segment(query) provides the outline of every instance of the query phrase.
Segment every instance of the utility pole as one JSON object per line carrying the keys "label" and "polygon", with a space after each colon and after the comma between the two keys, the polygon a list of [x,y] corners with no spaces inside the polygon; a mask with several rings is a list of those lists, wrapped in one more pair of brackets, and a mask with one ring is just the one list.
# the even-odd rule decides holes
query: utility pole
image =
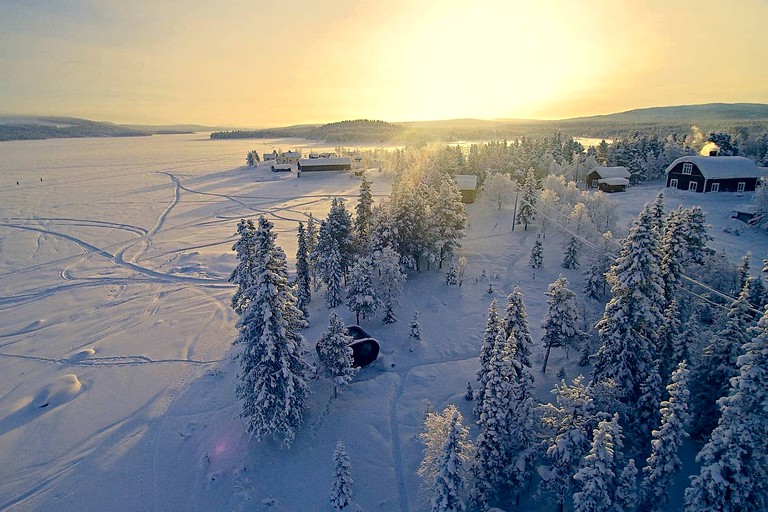
{"label": "utility pole", "polygon": [[516,187],[515,194],[515,200],[513,212],[512,226],[512,230],[513,232],[515,228],[516,218],[516,214],[518,202],[519,190],[516,184],[515,189]]}

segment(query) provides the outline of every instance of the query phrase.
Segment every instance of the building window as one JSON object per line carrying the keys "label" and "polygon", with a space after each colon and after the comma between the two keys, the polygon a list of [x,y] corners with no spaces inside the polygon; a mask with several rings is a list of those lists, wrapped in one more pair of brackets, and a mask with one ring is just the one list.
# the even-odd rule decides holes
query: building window
{"label": "building window", "polygon": [[697,182],[693,181],[692,180],[689,184],[688,190],[696,192],[697,190]]}
{"label": "building window", "polygon": [[737,186],[737,192],[744,192],[745,190],[745,182],[739,182]]}
{"label": "building window", "polygon": [[684,174],[688,175],[692,174],[693,164],[691,163],[684,163],[683,166],[682,170],[682,174]]}
{"label": "building window", "polygon": [[719,192],[719,183],[712,183],[711,186],[711,192]]}
{"label": "building window", "polygon": [[672,188],[677,188],[678,186],[678,179],[671,179],[670,182],[669,187]]}

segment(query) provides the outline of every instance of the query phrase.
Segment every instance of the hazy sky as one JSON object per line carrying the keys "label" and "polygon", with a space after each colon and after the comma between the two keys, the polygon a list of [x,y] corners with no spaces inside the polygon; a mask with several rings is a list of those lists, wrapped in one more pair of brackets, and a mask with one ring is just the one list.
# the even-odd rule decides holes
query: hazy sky
{"label": "hazy sky", "polygon": [[768,1],[764,0],[501,0],[495,1],[407,0],[0,0],[0,113],[66,115],[119,122],[152,123],[195,123],[260,126],[333,121],[363,117],[396,121],[457,118],[559,118],[606,113],[651,106],[720,102],[768,102]]}

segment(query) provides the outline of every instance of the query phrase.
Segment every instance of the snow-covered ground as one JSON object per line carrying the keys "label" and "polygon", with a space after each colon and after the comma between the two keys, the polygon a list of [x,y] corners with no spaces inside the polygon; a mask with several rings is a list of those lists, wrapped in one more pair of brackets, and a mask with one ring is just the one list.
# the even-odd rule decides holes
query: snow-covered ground
{"label": "snow-covered ground", "polygon": [[[527,263],[537,226],[512,232],[510,209],[499,211],[482,201],[467,208],[471,220],[463,250],[469,264],[463,288],[445,286],[443,274],[430,272],[409,276],[397,324],[385,325],[375,318],[362,325],[383,344],[381,357],[335,398],[327,380],[315,381],[305,424],[289,451],[272,442],[249,442],[234,394],[237,365],[233,359],[236,316],[228,305],[234,289],[226,282],[235,262],[231,248],[238,219],[263,213],[272,220],[292,269],[296,224],[307,210],[324,219],[333,196],[346,196],[352,209],[359,181],[341,172],[297,175],[241,166],[248,150],[261,147],[253,141],[210,141],[200,134],[108,139],[71,139],[0,143],[0,461],[0,510],[262,510],[304,511],[329,509],[333,449],[342,439],[351,458],[355,499],[366,511],[418,511],[427,508],[416,471],[423,450],[417,438],[427,401],[439,409],[454,402],[469,421],[471,405],[463,399],[467,381],[473,381],[487,309],[492,297],[502,302],[516,284],[523,290],[535,341],[540,339],[547,284],[563,272],[574,290],[581,290],[581,270],[563,270],[560,237],[546,236],[543,267],[533,275]],[[754,270],[768,253],[768,236],[729,218],[734,205],[751,202],[751,195],[666,193],[667,206],[703,204],[716,246],[725,250],[732,262],[751,249]],[[578,374],[577,357],[554,350],[547,375],[535,372],[538,396],[547,400],[560,366],[570,379]],[[659,189],[655,183],[616,195],[627,225]],[[303,333],[313,345],[327,325],[328,312],[318,294],[310,306],[312,326]],[[408,345],[408,322],[417,309],[425,340],[417,347]],[[376,200],[389,194],[389,180],[371,173]],[[339,307],[344,322],[353,323],[354,315]],[[537,351],[534,364],[539,366],[543,352]]]}

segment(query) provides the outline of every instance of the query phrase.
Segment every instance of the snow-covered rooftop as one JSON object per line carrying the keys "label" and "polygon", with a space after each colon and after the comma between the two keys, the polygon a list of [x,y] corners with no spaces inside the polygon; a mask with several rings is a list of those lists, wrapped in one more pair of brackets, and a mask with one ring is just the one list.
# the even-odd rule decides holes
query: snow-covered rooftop
{"label": "snow-covered rooftop", "polygon": [[302,167],[307,166],[335,165],[351,165],[351,159],[347,157],[332,157],[328,158],[322,158],[300,159],[298,162]]}
{"label": "snow-covered rooftop", "polygon": [[612,167],[598,167],[594,170],[604,179],[609,178],[629,178],[630,174],[629,170],[622,166],[614,166]]}
{"label": "snow-covered rooftop", "polygon": [[477,175],[455,175],[455,180],[459,189],[462,190],[475,190],[477,187]]}
{"label": "snow-covered rooftop", "polygon": [[685,156],[677,159],[670,164],[664,173],[669,173],[675,166],[682,162],[689,162],[695,164],[702,174],[706,179],[719,178],[756,178],[766,176],[766,169],[758,167],[755,162],[748,158],[737,156]]}

